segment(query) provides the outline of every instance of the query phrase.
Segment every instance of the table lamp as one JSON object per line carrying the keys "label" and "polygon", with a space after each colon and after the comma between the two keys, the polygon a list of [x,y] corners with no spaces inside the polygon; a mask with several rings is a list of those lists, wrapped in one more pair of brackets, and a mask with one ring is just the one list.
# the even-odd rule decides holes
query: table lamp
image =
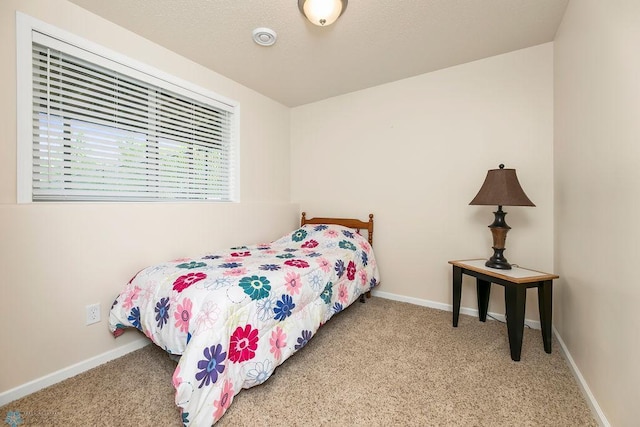
{"label": "table lamp", "polygon": [[469,204],[472,205],[498,205],[498,210],[494,212],[494,222],[488,226],[491,230],[493,239],[493,256],[484,264],[488,267],[505,270],[511,269],[511,265],[507,261],[504,255],[506,237],[507,233],[511,228],[506,224],[505,219],[506,212],[502,211],[502,206],[528,206],[535,207],[523,190],[518,180],[515,169],[505,169],[504,164],[500,164],[498,169],[489,170],[481,188],[475,197]]}

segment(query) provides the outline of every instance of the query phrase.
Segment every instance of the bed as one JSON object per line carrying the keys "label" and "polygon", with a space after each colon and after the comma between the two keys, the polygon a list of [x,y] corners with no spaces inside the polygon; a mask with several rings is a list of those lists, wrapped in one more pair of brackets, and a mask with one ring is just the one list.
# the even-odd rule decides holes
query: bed
{"label": "bed", "polygon": [[[180,408],[183,424],[197,426],[212,425],[223,416],[240,390],[258,385],[267,380],[278,366],[307,343],[324,323],[358,299],[362,300],[380,281],[373,249],[373,213],[367,221],[342,218],[307,218],[303,211],[299,228],[270,243],[236,247],[196,258],[181,259],[144,268],[133,277],[114,301],[109,318],[109,327],[115,338],[129,328],[136,328],[179,361],[173,375],[176,405]],[[367,230],[366,238],[360,234],[361,230]]]}

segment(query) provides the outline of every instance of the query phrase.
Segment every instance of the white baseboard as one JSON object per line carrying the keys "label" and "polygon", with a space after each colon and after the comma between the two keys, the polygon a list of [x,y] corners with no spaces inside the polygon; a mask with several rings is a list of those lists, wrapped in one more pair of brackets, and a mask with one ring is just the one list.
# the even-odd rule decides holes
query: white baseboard
{"label": "white baseboard", "polygon": [[603,427],[610,427],[611,425],[605,415],[591,391],[585,379],[582,375],[556,328],[553,326],[553,332],[559,343],[563,354],[577,382],[599,425]]}
{"label": "white baseboard", "polygon": [[34,380],[22,385],[4,392],[0,393],[0,407],[34,392],[35,392],[74,376],[110,361],[118,358],[148,345],[151,341],[146,338],[141,338],[128,344],[75,364]]}
{"label": "white baseboard", "polygon": [[[404,296],[376,290],[372,290],[372,295],[387,299],[433,308],[446,311],[453,311],[452,305],[417,298]],[[476,317],[478,316],[478,310],[466,307],[460,307],[460,313]],[[525,324],[534,329],[540,330],[541,328],[540,322],[535,320],[525,319]],[[505,315],[503,314],[489,312],[488,315],[502,322],[506,321]],[[489,318],[486,320],[494,320]]]}
{"label": "white baseboard", "polygon": [[[611,426],[590,389],[586,381],[575,363],[564,342],[555,327],[553,327],[553,332],[557,339],[561,348],[561,352],[567,361],[568,365],[574,376],[598,424],[603,427],[611,427]],[[452,306],[448,304],[394,294],[382,291],[373,290],[372,295],[382,298],[409,303],[422,306],[448,311],[452,311]],[[463,307],[460,310],[461,313],[477,317],[479,310]],[[524,322],[534,329],[540,329],[540,322],[526,319]],[[505,322],[505,316],[500,314],[488,313],[497,319]]]}

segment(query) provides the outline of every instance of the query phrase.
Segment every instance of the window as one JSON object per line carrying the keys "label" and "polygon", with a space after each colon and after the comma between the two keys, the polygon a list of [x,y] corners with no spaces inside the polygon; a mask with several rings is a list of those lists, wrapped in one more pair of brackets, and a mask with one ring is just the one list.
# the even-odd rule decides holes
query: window
{"label": "window", "polygon": [[195,91],[157,77],[123,63],[122,58],[116,61],[72,44],[33,30],[31,36],[30,159],[31,201],[38,201],[169,201],[194,200],[233,201],[235,197],[237,106],[213,98],[203,90]]}

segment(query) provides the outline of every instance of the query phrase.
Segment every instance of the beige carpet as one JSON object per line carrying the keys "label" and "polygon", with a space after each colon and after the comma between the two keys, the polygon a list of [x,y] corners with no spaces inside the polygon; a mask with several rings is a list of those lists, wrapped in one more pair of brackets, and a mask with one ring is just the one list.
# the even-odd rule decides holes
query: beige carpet
{"label": "beige carpet", "polygon": [[[304,348],[279,367],[267,382],[237,395],[229,410],[216,426],[558,426],[597,426],[555,341],[552,355],[544,353],[540,330],[525,329],[521,362],[511,362],[505,325],[497,321],[480,322],[475,318],[461,315],[458,329],[451,326],[451,313],[373,297],[364,304],[357,303],[328,322]],[[19,411],[24,425],[61,426],[181,426],[180,415],[174,404],[171,377],[175,364],[156,346],[151,345],[137,351],[0,408],[3,422],[9,411]]]}

